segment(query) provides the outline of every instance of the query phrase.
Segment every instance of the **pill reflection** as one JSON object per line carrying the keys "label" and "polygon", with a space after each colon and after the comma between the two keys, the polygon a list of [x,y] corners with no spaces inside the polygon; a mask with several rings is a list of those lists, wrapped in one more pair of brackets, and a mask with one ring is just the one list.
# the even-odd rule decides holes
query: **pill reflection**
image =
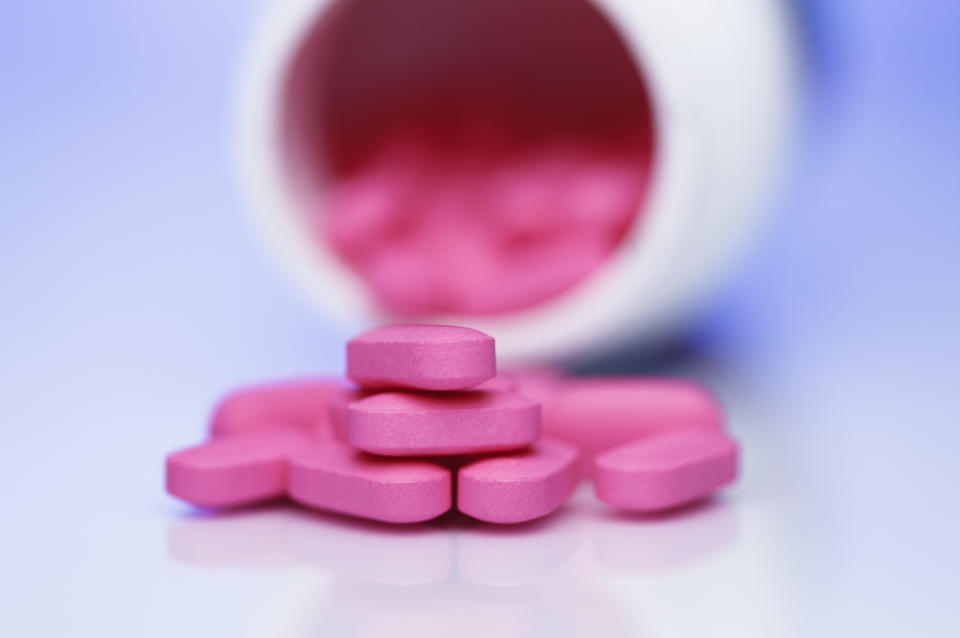
{"label": "pill reflection", "polygon": [[426,525],[388,526],[351,518],[312,512],[290,505],[220,515],[197,515],[181,517],[169,526],[167,539],[169,555],[175,560],[197,566],[312,567],[376,583],[399,585],[429,583],[449,577],[452,571],[454,540],[440,528]]}
{"label": "pill reflection", "polygon": [[461,636],[633,636],[637,629],[602,581],[604,572],[653,572],[691,564],[733,546],[738,534],[736,507],[719,499],[672,514],[641,518],[620,514],[594,499],[589,485],[583,485],[565,507],[555,515],[523,525],[501,527],[479,523],[456,513],[430,523],[410,526],[393,526],[303,510],[288,504],[221,515],[189,514],[176,520],[168,527],[167,548],[172,559],[197,567],[312,568],[331,575],[333,587],[319,587],[315,581],[295,579],[271,595],[287,600],[305,600],[294,610],[265,601],[262,613],[279,608],[300,618],[290,632],[276,630],[291,625],[289,618],[266,618],[256,625],[271,628],[270,636],[306,636],[336,634],[355,636]]}
{"label": "pill reflection", "polygon": [[507,637],[536,635],[538,619],[543,616],[543,600],[534,587],[524,587],[507,589],[486,588],[461,581],[398,588],[349,579],[339,579],[335,586],[325,615],[315,619],[316,636],[331,625],[342,630],[345,635],[378,638],[385,635],[429,638],[502,636]]}
{"label": "pill reflection", "polygon": [[737,509],[719,499],[710,499],[687,507],[660,514],[648,515],[611,511],[597,517],[591,526],[590,539],[596,562],[601,568],[619,571],[644,572],[684,566],[734,546],[738,536]]}
{"label": "pill reflection", "polygon": [[502,526],[472,524],[456,533],[458,575],[464,580],[481,585],[496,586],[514,586],[537,582],[546,579],[562,568],[573,558],[577,543],[577,531],[574,524],[569,519],[569,512],[562,511],[556,515],[522,525]]}

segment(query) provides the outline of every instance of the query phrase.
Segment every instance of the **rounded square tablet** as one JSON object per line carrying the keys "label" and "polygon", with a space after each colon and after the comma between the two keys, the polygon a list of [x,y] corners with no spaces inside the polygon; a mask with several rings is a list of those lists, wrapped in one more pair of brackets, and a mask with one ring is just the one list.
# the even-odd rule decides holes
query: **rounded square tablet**
{"label": "rounded square tablet", "polygon": [[349,341],[347,345],[347,376],[361,387],[370,389],[405,388],[441,391],[471,388],[495,376],[496,372],[494,339],[486,334],[469,328],[441,325],[390,325],[370,330]]}
{"label": "rounded square tablet", "polygon": [[351,403],[348,408],[348,440],[350,444],[372,453],[387,456],[411,456],[454,455],[515,450],[535,442],[540,435],[540,403],[514,392],[474,390],[445,393],[384,392]]}
{"label": "rounded square tablet", "polygon": [[370,396],[373,392],[354,387],[344,387],[344,388],[332,394],[328,402],[328,412],[333,434],[342,441],[346,442],[348,438],[348,411],[349,405],[353,402]]}
{"label": "rounded square tablet", "polygon": [[306,431],[319,432],[329,427],[328,402],[331,396],[347,386],[342,380],[319,377],[287,380],[240,388],[230,392],[221,399],[214,410],[210,423],[210,436],[217,438],[249,433],[275,426],[297,426]]}
{"label": "rounded square tablet", "polygon": [[543,405],[543,432],[575,444],[581,451],[580,469],[583,476],[590,476],[594,471],[593,460],[595,456],[609,449],[657,432],[683,430],[721,431],[724,423],[723,408],[715,396],[704,386],[684,379],[617,376],[560,379],[531,393],[524,378],[520,377],[521,392],[528,392],[541,400]]}
{"label": "rounded square tablet", "polygon": [[734,480],[738,471],[738,446],[735,440],[721,431],[698,431],[689,430],[653,434],[617,447],[595,457],[594,484],[596,493],[599,498],[621,509],[637,511],[657,511],[690,503],[706,496]]}
{"label": "rounded square tablet", "polygon": [[429,461],[385,459],[372,456],[335,440],[327,440],[291,457],[288,490],[289,497],[306,506],[392,523],[411,523],[429,520],[447,512],[452,504],[452,475],[450,470]]}
{"label": "rounded square tablet", "polygon": [[193,504],[206,507],[225,508],[250,504],[283,496],[286,490],[288,459],[295,451],[309,444],[309,438],[300,432],[278,428],[267,431],[214,440],[170,454],[166,460],[166,486],[169,493]]}
{"label": "rounded square tablet", "polygon": [[476,460],[460,468],[457,483],[457,506],[460,511],[479,520],[495,523],[520,523],[544,516],[556,510],[566,501],[576,484],[578,476],[576,466],[579,454],[575,446],[551,437],[543,437],[529,448],[510,454]]}
{"label": "rounded square tablet", "polygon": [[[333,435],[343,441],[348,441],[348,410],[350,403],[360,400],[376,393],[376,391],[363,389],[355,387],[345,387],[331,394],[328,402],[329,416]],[[476,386],[473,390],[487,390],[508,391],[515,390],[517,386],[516,382],[509,376],[497,376]]]}

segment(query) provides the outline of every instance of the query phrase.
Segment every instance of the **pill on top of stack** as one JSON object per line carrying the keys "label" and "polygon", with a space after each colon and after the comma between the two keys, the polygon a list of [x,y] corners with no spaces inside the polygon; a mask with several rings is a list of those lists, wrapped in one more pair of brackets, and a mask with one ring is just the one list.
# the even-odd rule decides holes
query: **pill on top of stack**
{"label": "pill on top of stack", "polygon": [[522,523],[559,510],[581,479],[592,478],[597,497],[618,508],[646,513],[674,508],[706,497],[737,478],[738,444],[725,431],[722,409],[711,393],[690,381],[637,377],[568,377],[550,369],[497,374],[493,338],[470,328],[438,325],[392,325],[365,332],[347,343],[347,381],[327,378],[305,379],[240,389],[223,398],[212,415],[208,442],[169,454],[166,461],[166,482],[169,493],[197,506],[226,509],[287,497],[303,506],[392,523],[414,523],[432,519],[454,509],[477,519],[499,524]]}

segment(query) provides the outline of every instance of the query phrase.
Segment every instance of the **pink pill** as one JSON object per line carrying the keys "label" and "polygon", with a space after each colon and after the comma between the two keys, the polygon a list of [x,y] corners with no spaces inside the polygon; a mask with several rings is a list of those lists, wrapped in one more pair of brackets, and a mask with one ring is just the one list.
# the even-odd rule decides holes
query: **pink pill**
{"label": "pink pill", "polygon": [[385,392],[351,403],[348,409],[348,440],[352,445],[372,453],[388,456],[451,455],[511,450],[521,448],[534,442],[540,434],[540,404],[514,392],[471,390],[439,394],[400,392]]}
{"label": "pink pill", "polygon": [[333,432],[336,437],[342,441],[346,442],[348,435],[348,407],[353,402],[370,396],[373,392],[368,390],[364,390],[359,388],[344,388],[330,396],[328,405],[329,416]]}
{"label": "pink pill", "polygon": [[199,506],[222,508],[239,506],[276,498],[285,494],[289,456],[296,450],[308,444],[308,439],[304,434],[291,430],[278,428],[274,430],[215,440],[170,454],[166,461],[166,486],[170,494]]}
{"label": "pink pill", "polygon": [[548,437],[544,437],[527,449],[510,454],[477,460],[464,466],[459,470],[457,486],[457,504],[460,511],[480,520],[495,523],[520,523],[544,516],[558,509],[568,498],[577,481],[576,465],[579,453],[573,445]]}
{"label": "pink pill", "polygon": [[654,434],[615,448],[596,457],[594,479],[596,493],[599,498],[619,508],[636,511],[657,511],[693,502],[706,496],[734,480],[737,475],[738,448],[735,441],[720,431],[683,431]]}
{"label": "pink pill", "polygon": [[[375,394],[375,391],[347,387],[334,393],[329,400],[329,415],[334,436],[345,442],[348,438],[348,408],[351,403]],[[476,386],[471,390],[513,391],[517,389],[517,382],[509,376],[497,376]]]}
{"label": "pink pill", "polygon": [[408,388],[428,390],[458,390],[472,387],[493,377],[496,373],[494,339],[484,333],[464,327],[437,325],[394,325],[373,329],[356,337],[347,343],[347,374],[357,384],[366,388]]}
{"label": "pink pill", "polygon": [[474,295],[483,290],[495,287],[500,280],[500,237],[489,225],[481,210],[471,217],[425,221],[418,227],[417,250],[428,260],[432,278],[436,284],[434,303],[442,312],[456,312]]}
{"label": "pink pill", "polygon": [[561,209],[564,215],[564,221],[582,232],[603,229],[625,229],[635,217],[643,192],[643,166],[637,162],[619,161],[604,161],[599,159],[580,166],[566,186],[564,202]]}
{"label": "pink pill", "polygon": [[592,459],[599,453],[654,432],[686,429],[718,431],[723,427],[723,410],[715,397],[701,385],[687,380],[659,378],[607,377],[568,378],[546,383],[531,383],[528,378],[518,376],[521,392],[529,392],[543,402],[543,432],[575,444],[581,450],[581,472],[583,476],[590,476],[593,470]]}
{"label": "pink pill", "polygon": [[414,246],[395,241],[390,247],[381,250],[369,260],[365,267],[364,274],[379,304],[395,313],[410,316],[438,310],[440,290],[436,268],[427,255],[421,253]]}
{"label": "pink pill", "polygon": [[449,510],[452,504],[452,476],[450,470],[428,461],[384,459],[369,455],[334,440],[314,446],[295,455],[291,458],[288,491],[291,498],[307,506],[393,523],[411,523],[429,520]]}
{"label": "pink pill", "polygon": [[210,435],[216,438],[244,434],[275,425],[298,426],[306,431],[321,431],[329,426],[328,401],[331,396],[346,386],[341,380],[324,378],[307,378],[241,388],[226,395],[215,408],[210,425]]}
{"label": "pink pill", "polygon": [[462,311],[475,314],[492,314],[516,310],[554,297],[585,278],[603,263],[610,251],[609,240],[592,234],[572,234],[539,241],[514,250],[506,250],[494,279],[495,285],[488,286],[463,300]]}
{"label": "pink pill", "polygon": [[421,189],[420,183],[427,176],[423,174],[423,151],[414,140],[397,138],[389,141],[360,168],[331,181],[325,194],[322,211],[318,211],[327,240],[345,260],[355,265],[389,244],[391,239],[403,230],[415,208],[411,208]]}
{"label": "pink pill", "polygon": [[575,148],[555,147],[541,150],[526,157],[513,157],[491,175],[488,180],[490,217],[508,234],[527,236],[546,233],[556,228],[558,211],[564,204],[563,192],[572,177],[579,150]]}
{"label": "pink pill", "polygon": [[337,250],[348,257],[354,257],[374,248],[378,239],[392,231],[401,216],[405,197],[404,184],[390,173],[382,172],[368,172],[360,176],[336,181],[327,195],[325,215],[325,223],[328,239]]}

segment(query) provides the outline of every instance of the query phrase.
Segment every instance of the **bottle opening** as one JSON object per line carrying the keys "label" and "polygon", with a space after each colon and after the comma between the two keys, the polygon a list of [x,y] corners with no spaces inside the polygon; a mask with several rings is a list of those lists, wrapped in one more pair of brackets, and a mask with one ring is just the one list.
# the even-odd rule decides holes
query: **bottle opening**
{"label": "bottle opening", "polygon": [[491,315],[523,310],[561,294],[584,281],[614,253],[627,234],[638,232],[655,149],[654,122],[646,86],[635,59],[611,23],[587,0],[338,0],[322,12],[302,42],[287,75],[281,117],[289,175],[320,250],[330,251],[361,276],[379,305],[390,314],[413,317],[438,314]]}

